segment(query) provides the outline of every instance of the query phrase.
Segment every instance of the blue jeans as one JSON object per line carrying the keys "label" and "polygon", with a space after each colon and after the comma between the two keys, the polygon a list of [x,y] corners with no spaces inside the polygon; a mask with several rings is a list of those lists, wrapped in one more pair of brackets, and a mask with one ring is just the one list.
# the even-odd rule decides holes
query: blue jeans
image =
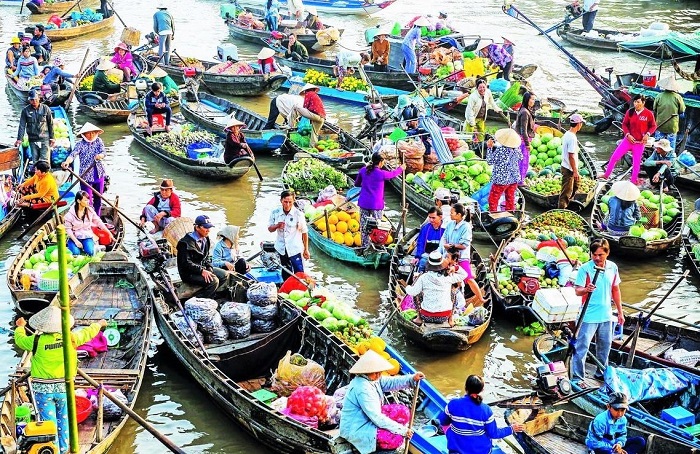
{"label": "blue jeans", "polygon": [[[627,439],[627,441],[623,448],[628,454],[638,454],[644,451],[646,444],[646,440],[642,437],[632,437]],[[608,449],[594,449],[595,454],[612,454],[613,451]]]}
{"label": "blue jeans", "polygon": [[[285,255],[280,255],[280,262],[282,266],[286,268],[295,273],[304,271],[303,258],[301,253],[300,253],[289,257],[291,256]],[[282,277],[284,281],[291,276],[287,271],[283,269],[282,272]]]}
{"label": "blue jeans", "polygon": [[583,28],[585,32],[589,32],[593,29],[595,18],[597,14],[597,10],[595,11],[587,12],[583,13],[582,18],[582,22]]}
{"label": "blue jeans", "polygon": [[67,247],[73,255],[79,255],[83,252],[86,255],[93,256],[95,253],[95,248],[94,239],[90,238],[80,240],[84,249],[81,251],[73,241],[70,237],[67,242]]}
{"label": "blue jeans", "polygon": [[[612,340],[613,322],[609,321],[600,323],[590,323],[582,322],[579,333],[575,343],[575,351],[572,361],[572,381],[579,381],[585,379],[585,361],[591,342],[595,335],[596,345],[596,357],[605,368],[608,362],[608,356],[611,348]],[[600,373],[605,372],[601,369]]]}
{"label": "blue jeans", "polygon": [[677,139],[677,133],[665,133],[657,131],[656,131],[654,135],[654,139],[657,141],[664,138],[668,139],[672,148],[672,151],[674,151],[676,147]]}
{"label": "blue jeans", "polygon": [[415,50],[412,47],[402,44],[402,51],[404,58],[405,71],[410,74],[415,73],[417,69],[417,62]]}
{"label": "blue jeans", "polygon": [[163,63],[169,66],[170,62],[171,45],[172,39],[172,35],[165,35],[159,34],[159,48],[158,53],[159,57],[163,55]]}
{"label": "blue jeans", "polygon": [[429,254],[425,253],[423,253],[419,259],[419,260],[416,266],[416,271],[419,272],[423,272],[425,271],[429,256]]}
{"label": "blue jeans", "polygon": [[68,422],[67,401],[65,393],[46,393],[36,392],[35,395],[38,409],[41,420],[51,420],[55,421],[58,429],[58,439],[59,449],[61,454],[68,452],[69,448],[69,435]]}

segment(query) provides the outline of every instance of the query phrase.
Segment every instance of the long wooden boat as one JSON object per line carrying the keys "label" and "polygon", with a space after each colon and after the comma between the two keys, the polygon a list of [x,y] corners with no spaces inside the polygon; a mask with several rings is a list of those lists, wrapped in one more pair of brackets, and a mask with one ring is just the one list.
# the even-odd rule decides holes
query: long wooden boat
{"label": "long wooden boat", "polygon": [[[41,87],[34,87],[31,89],[27,89],[17,84],[10,74],[5,74],[7,85],[9,89],[23,105],[26,104],[31,90],[39,90]],[[63,87],[59,92],[52,95],[50,99],[42,101],[45,104],[52,107],[55,106],[60,106],[64,105],[70,95],[70,91]]]}
{"label": "long wooden boat", "polygon": [[[0,172],[0,176],[4,177],[4,173],[10,171],[13,178],[17,180],[21,172],[20,167],[24,161],[20,152],[19,148],[10,145],[0,144]],[[12,229],[17,222],[22,216],[22,209],[14,205],[13,201],[9,201],[4,209],[4,213],[0,221],[0,238],[4,237],[6,233]]]}
{"label": "long wooden boat", "polygon": [[[614,373],[613,368],[631,372],[637,371],[641,373],[655,369],[667,371],[675,375],[682,374],[688,385],[668,395],[642,399],[636,403],[634,398],[627,411],[628,427],[633,427],[643,431],[662,435],[685,445],[688,453],[690,448],[700,449],[700,439],[695,434],[662,419],[661,411],[675,407],[682,407],[694,414],[698,412],[700,403],[689,397],[700,392],[700,376],[686,371],[677,371],[657,361],[635,355],[631,367],[624,369],[629,353],[612,348],[609,355],[606,375]],[[585,384],[578,382],[571,382],[572,393],[576,393],[588,388],[593,388],[597,390],[572,399],[573,403],[590,415],[596,415],[606,410],[610,383],[593,378],[596,367],[592,362],[587,362]],[[568,362],[569,341],[546,334],[536,339],[533,346],[534,354],[545,364],[558,361]],[[632,376],[629,380],[652,380],[648,377]],[[565,377],[571,377],[571,364],[568,363],[569,370],[562,373]],[[642,390],[648,390],[647,385]]]}
{"label": "long wooden boat", "polygon": [[180,95],[181,101],[180,111],[186,119],[221,137],[225,137],[224,129],[229,119],[233,117],[246,124],[245,129],[242,130],[248,144],[254,152],[269,152],[281,148],[287,139],[288,129],[265,129],[267,118],[229,100],[199,91],[197,95],[197,100],[188,100],[186,91],[182,91]]}
{"label": "long wooden boat", "polygon": [[[415,73],[409,78],[404,71],[395,70],[391,69],[387,71],[375,71],[369,68],[372,66],[366,66],[364,71],[369,80],[375,85],[397,89],[410,91],[414,90],[416,85],[420,83],[419,74]],[[276,56],[277,61],[291,68],[292,70],[302,72],[312,69],[335,77],[333,71],[335,64],[335,60],[326,59],[314,57],[309,57],[308,61],[302,62],[297,61],[287,58]]]}
{"label": "long wooden boat", "polygon": [[[272,39],[272,32],[265,29],[255,29],[244,26],[238,23],[237,18],[232,18],[225,20],[229,30],[230,35],[239,40],[257,44]],[[327,47],[336,43],[332,42],[326,46],[320,44],[316,36],[317,31],[305,29],[305,33],[297,33],[297,28],[293,27],[290,28],[282,26],[281,22],[291,19],[287,11],[283,11],[281,15],[281,19],[279,31],[285,34],[296,33],[298,41],[305,46],[310,53],[316,51],[318,47]],[[247,7],[246,11],[253,14],[255,18],[264,22],[265,11],[261,9]],[[324,22],[325,28],[336,28],[341,36],[344,30]],[[286,40],[283,42],[286,47],[287,42]]]}
{"label": "long wooden boat", "polygon": [[361,168],[369,162],[372,152],[370,148],[361,141],[335,124],[325,121],[319,135],[319,140],[332,139],[339,143],[341,149],[345,152],[342,157],[331,157],[326,154],[303,148],[291,140],[289,140],[285,143],[286,151],[291,154],[304,153],[308,153],[337,169],[349,175],[353,176],[357,174]]}
{"label": "long wooden boat", "polygon": [[62,13],[67,11],[76,5],[77,0],[60,0],[49,3],[45,2],[40,6],[33,2],[26,2],[25,5],[33,14],[45,14]]}
{"label": "long wooden boat", "polygon": [[[526,427],[525,431],[514,435],[525,454],[544,454],[583,453],[588,452],[585,442],[589,427],[594,417],[566,410],[550,411],[542,409],[519,409],[515,410],[507,410],[505,417],[508,424],[524,422]],[[627,437],[643,437],[646,442],[646,453],[684,454],[696,453],[700,451],[668,438],[647,432],[633,427],[629,427]]]}
{"label": "long wooden boat", "polygon": [[[700,251],[697,255],[695,251],[700,249],[700,238],[693,231],[687,222],[682,229],[682,245],[686,260],[689,262],[691,268],[699,278],[700,276]],[[700,211],[693,211],[689,217],[700,217]]]}
{"label": "long wooden boat", "polygon": [[[234,96],[257,96],[277,89],[287,80],[287,76],[281,73],[271,74],[236,75],[228,74],[221,74],[208,72],[207,70],[220,63],[208,61],[201,61],[204,68],[203,72],[198,72],[205,86],[216,93]],[[185,67],[177,56],[171,59],[171,64],[167,65],[161,62],[157,65],[170,75],[169,76],[179,84],[184,83],[184,71]],[[158,55],[147,55],[148,66],[153,70],[158,59]]]}
{"label": "long wooden boat", "polygon": [[682,232],[685,218],[681,194],[675,186],[669,186],[667,194],[673,196],[679,203],[679,214],[669,223],[663,223],[662,228],[667,233],[667,237],[659,240],[647,241],[642,238],[629,235],[615,235],[601,228],[607,223],[607,218],[601,207],[602,198],[608,194],[614,182],[610,181],[606,183],[598,185],[595,196],[595,200],[591,215],[590,221],[593,232],[597,237],[607,239],[614,252],[622,253],[627,256],[642,257],[655,256],[666,252],[670,249],[680,247]]}
{"label": "long wooden boat", "polygon": [[[517,286],[518,282],[512,281],[512,267],[540,269],[523,261],[511,262],[506,261],[509,244],[517,241],[532,244],[541,242],[537,236],[546,237],[550,240],[552,235],[566,241],[568,246],[574,246],[567,243],[566,236],[571,236],[578,246],[582,247],[585,253],[588,249],[588,242],[593,233],[592,229],[586,220],[575,212],[569,210],[555,209],[543,213],[534,217],[524,224],[518,232],[510,238],[500,244],[491,262],[490,282],[495,309],[502,313],[515,312],[529,313],[529,307],[533,299],[534,295],[522,292]],[[509,283],[514,290],[504,293],[504,285],[507,289]],[[530,246],[532,250],[537,251],[536,246]],[[508,276],[504,281],[503,277],[498,276]],[[538,262],[545,261],[538,258]],[[562,228],[561,224],[567,226]]]}
{"label": "long wooden boat", "polygon": [[[29,312],[28,307],[32,306],[38,300],[43,300],[50,302],[56,294],[58,290],[43,290],[39,288],[25,290],[22,285],[21,278],[25,264],[34,254],[44,251],[49,246],[56,243],[53,237],[56,231],[57,223],[55,218],[51,218],[31,237],[14,258],[7,272],[7,285],[18,310],[25,313]],[[124,238],[124,223],[118,212],[111,207],[102,205],[101,217],[104,223],[114,227],[112,231],[116,241],[105,248],[107,252],[120,250]],[[69,205],[64,207],[69,210]],[[21,302],[28,299],[26,303]]]}
{"label": "long wooden boat", "polygon": [[[132,112],[128,119],[128,124],[135,141],[142,147],[164,161],[190,175],[209,180],[234,180],[243,177],[255,163],[254,157],[249,156],[238,158],[227,164],[221,159],[202,160],[198,159],[190,159],[186,154],[186,150],[182,149],[182,155],[175,154],[148,141],[143,124],[147,125],[144,114],[140,112]],[[179,123],[178,118],[174,118],[170,121],[173,126]]]}
{"label": "long wooden boat", "polygon": [[690,167],[682,166],[681,167],[680,171],[676,177],[675,184],[676,186],[696,191],[700,191],[700,164],[696,164]]}
{"label": "long wooden boat", "polygon": [[[53,42],[62,41],[71,39],[97,32],[109,27],[112,27],[116,19],[116,15],[113,14],[109,17],[97,22],[92,22],[85,24],[65,28],[45,29],[45,35]],[[29,34],[33,31],[33,27],[27,27],[24,31]]]}
{"label": "long wooden boat", "polygon": [[[355,0],[329,0],[311,0],[304,3],[305,7],[312,6],[316,8],[318,12],[346,15],[369,15],[378,12],[394,3],[396,0],[371,1]],[[258,6],[261,4],[253,0],[242,0],[240,3],[244,5]]]}
{"label": "long wooden boat", "polygon": [[[79,360],[78,367],[107,389],[119,389],[126,398],[125,405],[134,410],[149,357],[149,348],[152,332],[151,314],[154,296],[145,274],[123,254],[117,261],[92,263],[72,279],[81,282],[71,290],[71,311],[77,326],[86,326],[104,318],[112,321],[120,335],[118,344],[109,347],[108,351],[97,354],[95,358],[88,357]],[[78,426],[79,453],[88,454],[106,453],[117,440],[129,417],[124,413],[108,417],[100,408]],[[14,439],[16,429],[12,423],[16,406],[31,400],[32,393],[26,382],[18,385],[19,392],[8,391],[5,395],[0,412],[3,421],[0,425],[0,434],[5,438]],[[20,361],[12,378],[16,378],[29,370],[32,357],[27,351]],[[76,390],[88,390],[93,387],[79,375],[75,380]],[[42,447],[43,452],[58,452],[48,447]],[[131,284],[129,289],[127,285],[116,286],[118,282]],[[52,304],[59,304],[56,298]]]}
{"label": "long wooden boat", "polygon": [[474,344],[479,341],[490,324],[491,316],[491,292],[488,280],[488,269],[478,252],[472,246],[471,253],[471,263],[476,268],[475,278],[480,287],[485,300],[484,308],[488,310],[488,315],[480,325],[457,325],[450,327],[447,323],[439,324],[425,323],[421,326],[418,326],[410,320],[405,319],[400,312],[401,297],[406,294],[402,282],[413,284],[405,280],[414,275],[413,268],[417,265],[407,265],[412,258],[420,228],[414,228],[403,237],[394,249],[392,254],[389,275],[389,288],[393,298],[394,310],[399,310],[395,318],[396,323],[409,339],[430,350],[450,352],[467,350]]}

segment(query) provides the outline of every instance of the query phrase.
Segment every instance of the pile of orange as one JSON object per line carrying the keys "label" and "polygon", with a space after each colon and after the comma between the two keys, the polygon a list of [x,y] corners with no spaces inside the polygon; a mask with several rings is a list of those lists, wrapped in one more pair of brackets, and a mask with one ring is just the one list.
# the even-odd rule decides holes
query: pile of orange
{"label": "pile of orange", "polygon": [[335,242],[339,244],[343,244],[349,247],[357,247],[361,246],[361,237],[360,233],[359,212],[350,213],[345,211],[336,211],[322,218],[315,222],[314,227],[326,237],[330,237]]}

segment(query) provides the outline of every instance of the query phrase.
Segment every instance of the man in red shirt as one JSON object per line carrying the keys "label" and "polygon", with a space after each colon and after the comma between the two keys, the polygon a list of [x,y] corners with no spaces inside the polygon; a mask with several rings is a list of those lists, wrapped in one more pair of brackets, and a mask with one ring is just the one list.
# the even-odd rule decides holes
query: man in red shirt
{"label": "man in red shirt", "polygon": [[318,94],[320,88],[311,84],[306,84],[299,93],[304,96],[303,107],[296,107],[295,110],[301,116],[310,120],[312,127],[309,145],[313,147],[318,143],[318,136],[325,120],[326,115],[324,106],[322,101]]}

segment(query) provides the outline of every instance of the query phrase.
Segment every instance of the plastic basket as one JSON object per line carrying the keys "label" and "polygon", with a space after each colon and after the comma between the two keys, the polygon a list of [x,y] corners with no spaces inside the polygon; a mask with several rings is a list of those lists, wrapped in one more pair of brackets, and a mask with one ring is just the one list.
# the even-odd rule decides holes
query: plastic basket
{"label": "plastic basket", "polygon": [[[186,149],[188,158],[193,159],[199,159],[203,157],[209,156],[213,151],[211,143],[205,142],[195,142],[195,143],[188,145]],[[201,156],[203,154],[206,156]]]}
{"label": "plastic basket", "polygon": [[38,288],[42,291],[59,291],[59,279],[50,279],[41,277],[38,282]]}

